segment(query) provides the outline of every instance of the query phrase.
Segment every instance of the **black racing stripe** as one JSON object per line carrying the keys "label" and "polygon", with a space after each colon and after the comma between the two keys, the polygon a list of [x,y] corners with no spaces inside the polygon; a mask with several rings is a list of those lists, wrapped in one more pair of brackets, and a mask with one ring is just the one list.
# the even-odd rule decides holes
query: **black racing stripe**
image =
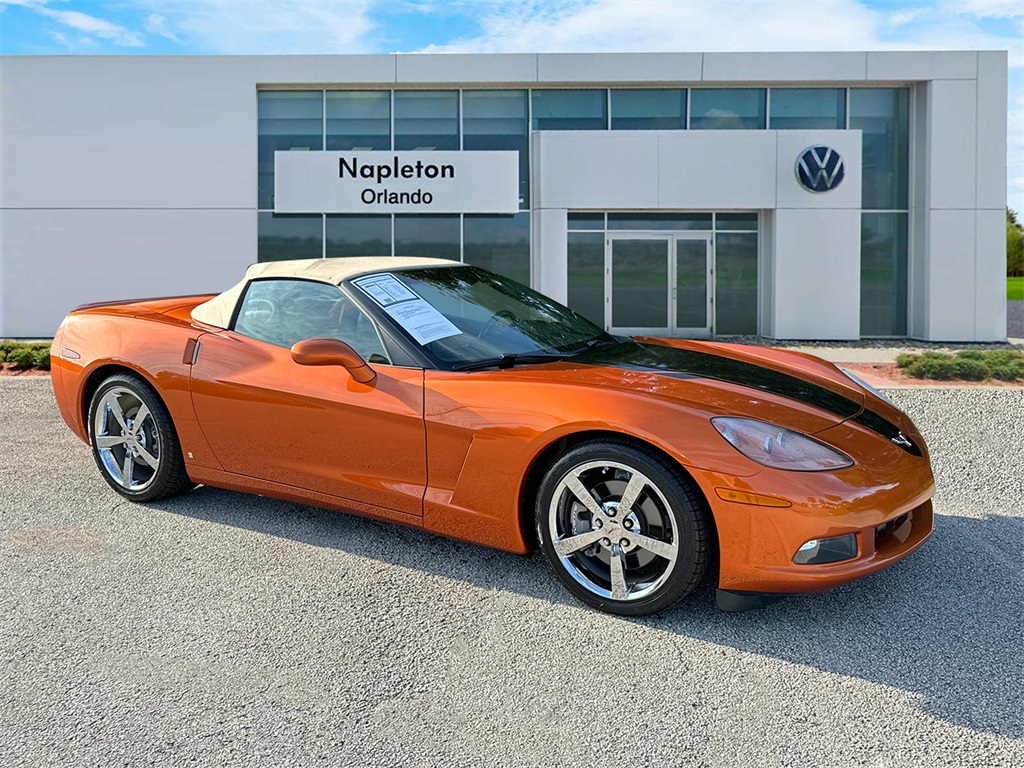
{"label": "black racing stripe", "polygon": [[801,402],[834,414],[845,421],[862,411],[862,405],[856,401],[821,386],[792,375],[776,371],[759,365],[714,354],[665,346],[630,342],[625,342],[613,346],[596,349],[592,352],[576,356],[573,360],[592,364],[648,370],[657,373],[682,374],[720,380],[767,392]]}
{"label": "black racing stripe", "polygon": [[888,439],[912,455],[922,456],[921,449],[895,425],[851,399],[808,381],[755,364],[709,353],[634,342],[624,342],[614,346],[602,348],[571,358],[575,361],[634,370],[642,370],[680,378],[710,378],[764,391],[814,406],[834,414],[844,420],[851,420]]}
{"label": "black racing stripe", "polygon": [[910,454],[917,456],[923,455],[919,446],[910,438],[903,434],[899,428],[880,415],[866,409],[851,420],[885,437]]}

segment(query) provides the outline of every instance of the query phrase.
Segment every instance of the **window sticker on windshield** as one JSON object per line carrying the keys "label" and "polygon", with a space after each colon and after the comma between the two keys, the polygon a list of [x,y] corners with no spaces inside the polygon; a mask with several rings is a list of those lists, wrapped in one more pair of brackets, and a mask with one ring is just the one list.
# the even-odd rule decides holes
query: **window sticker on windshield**
{"label": "window sticker on windshield", "polygon": [[438,340],[461,334],[462,331],[437,310],[403,284],[393,274],[385,273],[356,279],[353,283],[376,302],[420,344],[425,345]]}
{"label": "window sticker on windshield", "polygon": [[389,273],[367,276],[352,282],[382,307],[386,308],[396,303],[419,298],[404,285],[393,275]]}
{"label": "window sticker on windshield", "polygon": [[416,299],[412,301],[402,302],[386,308],[385,311],[392,317],[420,343],[424,345],[438,340],[461,334],[461,330],[453,324],[432,306],[422,299]]}

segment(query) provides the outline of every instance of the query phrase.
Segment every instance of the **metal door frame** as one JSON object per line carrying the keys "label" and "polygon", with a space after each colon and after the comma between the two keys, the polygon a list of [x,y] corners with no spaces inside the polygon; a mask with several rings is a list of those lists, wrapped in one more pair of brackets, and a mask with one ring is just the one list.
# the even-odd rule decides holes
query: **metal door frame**
{"label": "metal door frame", "polygon": [[[714,294],[713,233],[705,231],[642,231],[622,230],[607,233],[605,247],[605,279],[604,326],[609,332],[625,335],[661,335],[688,338],[709,338],[713,335],[714,313]],[[666,287],[666,304],[668,325],[664,328],[612,327],[613,269],[613,244],[615,240],[661,240],[667,243],[668,273],[668,283]],[[707,325],[703,328],[680,328],[676,327],[677,309],[677,244],[680,240],[705,242],[706,264],[706,317]]]}

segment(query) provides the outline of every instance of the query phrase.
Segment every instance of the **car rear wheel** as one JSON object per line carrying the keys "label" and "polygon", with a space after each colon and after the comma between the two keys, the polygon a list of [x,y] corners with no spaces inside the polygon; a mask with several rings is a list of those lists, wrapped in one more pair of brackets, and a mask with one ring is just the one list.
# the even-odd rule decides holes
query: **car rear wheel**
{"label": "car rear wheel", "polygon": [[134,501],[145,502],[176,495],[194,487],[187,474],[177,436],[168,411],[152,387],[139,376],[132,374],[118,374],[103,380],[91,399],[89,415],[90,440],[96,462],[104,478],[112,488],[125,497]]}
{"label": "car rear wheel", "polygon": [[560,581],[580,600],[603,611],[635,617],[663,611],[697,587],[708,569],[710,524],[706,504],[691,480],[678,466],[625,440],[608,439],[583,442],[559,459],[547,472],[540,486],[536,510],[536,532],[545,558]]}

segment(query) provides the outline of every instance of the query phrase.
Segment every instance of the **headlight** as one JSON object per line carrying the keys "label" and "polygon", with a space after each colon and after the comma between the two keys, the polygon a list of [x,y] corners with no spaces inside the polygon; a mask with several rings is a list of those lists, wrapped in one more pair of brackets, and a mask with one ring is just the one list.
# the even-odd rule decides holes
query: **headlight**
{"label": "headlight", "polygon": [[778,469],[798,471],[822,471],[839,469],[852,466],[854,462],[850,457],[818,441],[799,433],[771,424],[743,418],[719,417],[711,420],[713,425],[724,438],[747,458],[766,466]]}
{"label": "headlight", "polygon": [[894,404],[888,397],[849,370],[841,367],[838,369],[840,370],[851,379],[865,389],[871,392],[891,405],[902,411],[899,407]]}

